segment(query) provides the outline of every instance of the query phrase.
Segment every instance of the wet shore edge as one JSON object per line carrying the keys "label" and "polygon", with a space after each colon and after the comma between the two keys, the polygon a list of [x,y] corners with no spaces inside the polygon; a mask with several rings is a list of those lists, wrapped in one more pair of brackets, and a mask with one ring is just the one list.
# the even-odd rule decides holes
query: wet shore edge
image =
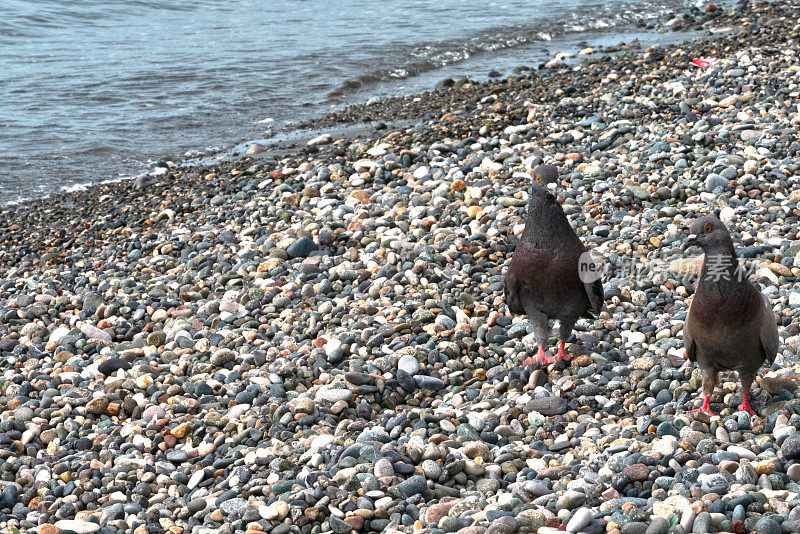
{"label": "wet shore edge", "polygon": [[[447,105],[447,101],[473,98],[475,94],[489,94],[508,79],[497,72],[493,72],[488,81],[478,81],[467,76],[456,79],[449,78],[440,80],[432,90],[390,97],[373,97],[330,113],[272,128],[271,124],[267,124],[268,135],[241,140],[226,148],[201,151],[193,150],[186,153],[191,155],[165,155],[157,162],[151,163],[148,170],[136,174],[76,183],[40,197],[24,198],[0,204],[0,208],[31,205],[30,203],[76,193],[81,197],[95,187],[119,183],[146,182],[159,175],[168,167],[192,167],[213,166],[216,162],[249,156],[248,150],[255,144],[259,153],[255,159],[268,159],[303,150],[310,140],[326,134],[338,140],[352,140],[357,137],[367,139],[376,137],[388,127],[398,128],[425,120],[433,112]],[[560,70],[585,60],[608,56],[612,61],[624,61],[629,54],[651,46],[667,46],[710,35],[708,30],[715,27],[715,19],[723,13],[723,8],[709,2],[701,8],[697,7],[669,18],[637,27],[622,28],[622,33],[628,40],[619,40],[609,35],[589,34],[598,44],[592,47],[577,34],[569,39],[564,50],[555,54],[550,61],[541,61],[541,54],[528,66],[518,66],[510,78],[536,77],[542,68]],[[735,8],[733,2],[720,2],[719,6],[726,6],[730,12]],[[363,91],[354,95],[357,100],[366,98]],[[465,87],[470,91],[458,91]]]}

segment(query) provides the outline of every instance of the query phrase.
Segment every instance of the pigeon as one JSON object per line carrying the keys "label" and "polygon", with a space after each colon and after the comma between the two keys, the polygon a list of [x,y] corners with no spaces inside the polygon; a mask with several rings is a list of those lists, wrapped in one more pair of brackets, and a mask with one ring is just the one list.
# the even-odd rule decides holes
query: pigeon
{"label": "pigeon", "polygon": [[[603,290],[599,271],[586,249],[570,225],[560,204],[548,190],[548,186],[558,183],[558,171],[553,165],[539,165],[534,171],[525,227],[513,255],[504,280],[504,296],[506,305],[510,312],[516,314],[527,314],[533,326],[538,350],[536,356],[524,360],[524,365],[553,363],[556,359],[570,360],[564,351],[565,343],[579,317],[595,317],[603,309]],[[551,359],[545,354],[544,346],[550,333],[550,319],[558,319],[560,341],[557,356]]]}
{"label": "pigeon", "polygon": [[737,370],[744,390],[743,400],[737,409],[755,415],[749,401],[749,391],[758,370],[766,360],[773,364],[780,344],[775,316],[769,301],[753,283],[748,280],[740,267],[731,237],[725,225],[715,215],[706,215],[692,222],[684,250],[692,246],[702,247],[705,256],[697,287],[688,312],[683,331],[684,346],[689,360],[698,364],[702,372],[703,405],[697,410],[712,414],[709,400],[717,381],[717,372],[725,370]]}

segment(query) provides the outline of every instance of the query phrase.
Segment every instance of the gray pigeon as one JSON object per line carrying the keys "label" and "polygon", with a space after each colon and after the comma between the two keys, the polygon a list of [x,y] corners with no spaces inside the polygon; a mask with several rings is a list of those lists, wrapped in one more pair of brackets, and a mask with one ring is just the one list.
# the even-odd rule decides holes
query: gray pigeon
{"label": "gray pigeon", "polygon": [[710,395],[715,387],[718,372],[724,370],[737,370],[745,393],[739,410],[755,415],[749,403],[749,390],[758,370],[765,360],[774,363],[779,344],[779,339],[775,317],[768,300],[746,277],[738,262],[731,237],[726,227],[716,216],[708,215],[695,220],[690,227],[690,234],[684,246],[684,250],[693,245],[701,246],[705,254],[703,266],[685,323],[683,337],[688,360],[698,363],[703,375],[702,382],[704,400],[700,410],[710,413]]}
{"label": "gray pigeon", "polygon": [[537,356],[524,360],[523,365],[551,363],[556,360],[547,357],[543,349],[550,331],[550,319],[559,319],[560,344],[556,358],[566,360],[570,359],[564,352],[565,341],[569,337],[576,322],[581,316],[594,317],[601,311],[603,304],[603,290],[599,275],[584,246],[570,225],[561,206],[553,195],[548,192],[548,185],[558,183],[558,171],[553,165],[539,165],[534,172],[526,224],[505,276],[504,285],[505,302],[511,312],[517,314],[527,314],[533,326],[538,349]]}

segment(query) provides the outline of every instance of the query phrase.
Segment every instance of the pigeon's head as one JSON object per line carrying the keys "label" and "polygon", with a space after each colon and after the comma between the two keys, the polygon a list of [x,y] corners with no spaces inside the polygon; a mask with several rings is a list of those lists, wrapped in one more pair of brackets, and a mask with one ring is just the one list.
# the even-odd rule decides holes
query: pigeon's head
{"label": "pigeon's head", "polygon": [[553,190],[557,187],[559,176],[558,169],[552,165],[542,164],[535,168],[531,186],[532,192]]}
{"label": "pigeon's head", "polygon": [[698,246],[705,250],[721,245],[727,248],[732,248],[732,241],[727,228],[717,216],[713,215],[705,215],[693,221],[690,226],[690,234],[683,248],[685,250],[692,246]]}

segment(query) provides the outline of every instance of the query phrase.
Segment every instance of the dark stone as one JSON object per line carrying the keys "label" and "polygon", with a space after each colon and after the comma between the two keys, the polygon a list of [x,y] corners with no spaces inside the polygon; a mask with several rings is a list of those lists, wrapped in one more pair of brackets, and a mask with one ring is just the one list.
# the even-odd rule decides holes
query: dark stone
{"label": "dark stone", "polygon": [[0,340],[0,352],[9,352],[13,351],[15,347],[19,344],[18,340],[9,337],[5,337]]}
{"label": "dark stone", "polygon": [[189,512],[193,514],[200,511],[205,510],[207,505],[205,499],[201,498],[197,498],[192,500],[187,504],[187,508]]}
{"label": "dark stone", "polygon": [[5,509],[12,509],[17,503],[19,496],[19,487],[15,484],[11,484],[5,488],[0,496],[0,510]]}
{"label": "dark stone", "polygon": [[436,90],[451,87],[455,85],[455,81],[451,78],[446,78],[436,83],[435,88]]}
{"label": "dark stone", "polygon": [[353,528],[346,522],[334,516],[330,516],[329,520],[332,530],[337,534],[348,534]]}
{"label": "dark stone", "polygon": [[92,445],[91,439],[83,437],[76,440],[74,444],[75,450],[82,451],[89,450]]}
{"label": "dark stone", "polygon": [[445,383],[439,378],[422,375],[417,375],[413,377],[413,379],[419,388],[431,390],[436,391],[443,389],[445,387]]}
{"label": "dark stone", "polygon": [[289,246],[286,251],[289,257],[293,259],[296,258],[304,258],[308,256],[317,249],[315,243],[309,237],[301,237]]}
{"label": "dark stone", "polygon": [[519,524],[515,518],[507,516],[503,516],[496,519],[490,524],[485,534],[513,534],[519,530]]}
{"label": "dark stone", "polygon": [[395,487],[407,497],[410,497],[421,493],[427,486],[426,480],[422,476],[416,475],[399,483]]}
{"label": "dark stone", "polygon": [[780,524],[776,522],[776,521],[769,517],[764,517],[757,522],[755,526],[755,531],[759,534],[781,534],[782,530]]}
{"label": "dark stone", "polygon": [[525,407],[526,412],[535,411],[540,413],[545,416],[564,415],[567,411],[567,400],[560,397],[544,397],[530,400]]}
{"label": "dark stone", "polygon": [[417,387],[416,383],[411,375],[402,370],[398,370],[397,375],[397,380],[400,386],[407,392],[411,392],[416,391]]}
{"label": "dark stone", "polygon": [[648,526],[646,523],[640,522],[632,522],[623,526],[621,530],[622,534],[645,534]]}
{"label": "dark stone", "polygon": [[781,447],[781,451],[785,458],[790,459],[796,459],[800,458],[800,433],[795,433],[786,438]]}
{"label": "dark stone", "polygon": [[108,376],[113,374],[120,369],[127,370],[132,368],[130,363],[120,358],[114,357],[115,358],[110,358],[102,362],[98,365],[98,371],[104,375]]}
{"label": "dark stone", "polygon": [[662,517],[655,517],[652,522],[645,532],[645,534],[668,534],[670,527],[670,522]]}

